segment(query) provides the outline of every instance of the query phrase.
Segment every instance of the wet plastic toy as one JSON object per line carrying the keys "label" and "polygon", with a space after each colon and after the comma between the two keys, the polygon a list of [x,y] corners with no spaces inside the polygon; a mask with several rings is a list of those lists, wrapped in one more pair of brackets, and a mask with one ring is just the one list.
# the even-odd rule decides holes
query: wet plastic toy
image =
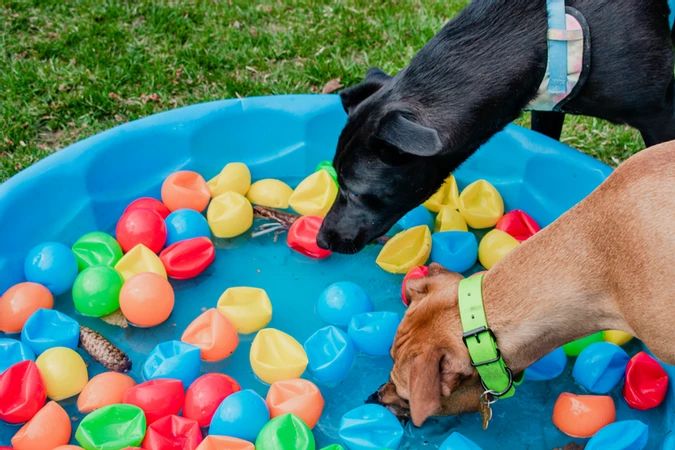
{"label": "wet plastic toy", "polygon": [[254,444],[244,440],[226,436],[208,435],[200,444],[196,450],[255,450]]}
{"label": "wet plastic toy", "polygon": [[342,417],[339,428],[339,435],[342,441],[346,443],[350,450],[364,450],[385,448],[396,450],[403,436],[403,429],[397,418],[383,406],[371,404],[365,404],[349,411]]}
{"label": "wet plastic toy", "polygon": [[465,436],[458,432],[453,432],[445,439],[439,448],[439,450],[482,450],[479,446]]}
{"label": "wet plastic toy", "polygon": [[515,238],[500,230],[494,229],[490,231],[482,238],[478,247],[478,255],[480,263],[487,269],[491,268],[504,258],[509,253],[519,245],[519,243]]}
{"label": "wet plastic toy", "polygon": [[71,433],[71,422],[68,413],[56,402],[50,401],[37,412],[30,421],[25,424],[12,438],[11,442],[14,450],[39,450],[52,449],[60,445],[64,445],[69,442]]}
{"label": "wet plastic toy", "polygon": [[87,413],[103,407],[114,404],[123,403],[124,396],[127,390],[128,390],[136,385],[135,381],[128,375],[115,372],[103,372],[91,378],[79,394],[77,401],[77,407],[80,412]]}
{"label": "wet plastic toy", "polygon": [[145,380],[150,380],[160,378],[175,378],[182,381],[184,388],[188,386],[198,377],[200,369],[200,348],[177,340],[163,342],[154,347],[143,365],[142,373]]}
{"label": "wet plastic toy", "polygon": [[409,300],[406,296],[407,282],[411,280],[423,278],[427,276],[429,272],[428,266],[417,266],[410,269],[403,279],[401,289],[401,298],[404,305],[407,306],[409,305]]}
{"label": "wet plastic toy", "polygon": [[573,341],[563,345],[563,349],[568,356],[578,356],[585,348],[594,343],[603,341],[603,337],[602,332],[598,332]]}
{"label": "wet plastic toy", "polygon": [[578,356],[574,365],[572,374],[577,383],[584,387],[588,392],[596,394],[604,394],[608,393],[620,382],[623,377],[629,358],[628,354],[620,347],[614,344],[606,342],[598,342],[590,345],[583,350]]}
{"label": "wet plastic toy", "polygon": [[251,184],[251,174],[249,169],[246,164],[238,162],[234,162],[226,164],[217,176],[208,181],[208,186],[213,197],[232,191],[244,195],[248,192]]}
{"label": "wet plastic toy", "polygon": [[259,331],[253,340],[250,351],[250,364],[255,374],[263,381],[270,384],[278,381],[301,377],[308,365],[308,359],[304,349],[294,338],[283,332],[273,328],[266,328]]}
{"label": "wet plastic toy", "polygon": [[234,352],[239,343],[239,337],[233,324],[223,315],[218,312],[215,308],[211,308],[201,314],[188,325],[181,338],[182,341],[200,348],[201,352],[201,358],[206,361],[212,362],[219,361],[228,357]]}
{"label": "wet plastic toy", "polygon": [[425,225],[432,229],[434,224],[434,218],[427,208],[422,205],[420,205],[407,213],[395,223],[394,228],[396,229],[403,230],[422,225]]}
{"label": "wet plastic toy", "polygon": [[630,407],[639,410],[646,410],[654,408],[660,405],[664,400],[668,390],[669,378],[668,374],[657,360],[644,352],[639,352],[631,358],[626,368],[623,396]]}
{"label": "wet plastic toy", "polygon": [[194,278],[199,275],[211,265],[215,258],[215,248],[213,243],[208,237],[196,237],[175,243],[163,250],[160,254],[160,259],[164,265],[168,276],[174,279],[183,280]]}
{"label": "wet plastic toy", "polygon": [[260,431],[269,419],[269,412],[264,400],[254,391],[250,389],[246,389],[232,394],[223,400],[214,414],[209,429],[209,435],[221,435],[234,437],[250,441],[254,441]]}
{"label": "wet plastic toy", "polygon": [[175,211],[179,209],[193,209],[201,212],[205,210],[211,197],[211,192],[204,179],[201,175],[193,171],[186,171],[174,172],[166,178],[161,187],[161,192],[162,202],[167,206],[170,211]]}
{"label": "wet plastic toy", "polygon": [[117,223],[116,230],[116,238],[124,252],[128,252],[137,245],[141,244],[147,247],[155,253],[159,253],[166,243],[167,235],[167,228],[163,218],[156,212],[152,210],[138,208],[123,214]]}
{"label": "wet plastic toy", "polygon": [[207,220],[212,232],[216,237],[225,238],[232,238],[240,235],[246,232],[253,224],[253,208],[249,201],[241,194],[229,191],[216,197],[212,200],[207,211]]}
{"label": "wet plastic toy", "polygon": [[335,182],[336,184],[338,183],[337,178],[337,173],[334,167],[333,166],[332,161],[328,160],[324,160],[317,164],[316,168],[315,166],[315,171],[322,170],[324,170],[328,172],[328,173]]}
{"label": "wet plastic toy", "polygon": [[72,294],[73,302],[77,311],[81,314],[86,316],[99,317],[110,314],[119,308],[119,299],[120,291],[124,282],[122,276],[113,268],[106,266],[94,266],[83,270],[77,277],[73,285]]}
{"label": "wet plastic toy", "polygon": [[414,227],[397,234],[388,241],[381,250],[376,260],[377,265],[387,272],[394,273],[405,274],[413,267],[425,264],[428,259],[431,252],[431,234],[428,226],[422,225],[423,226]]}
{"label": "wet plastic toy", "polygon": [[180,241],[200,237],[211,238],[211,232],[206,218],[198,211],[190,209],[180,209],[173,212],[166,217],[165,222],[167,231],[166,246],[170,246]]}
{"label": "wet plastic toy", "polygon": [[145,437],[142,444],[143,448],[149,450],[195,450],[203,439],[201,431],[196,421],[175,415],[171,415],[162,418],[150,424],[147,429]]}
{"label": "wet plastic toy", "polygon": [[169,282],[161,276],[150,272],[137,274],[128,279],[120,291],[119,298],[120,310],[131,323],[140,327],[148,327],[155,326],[165,321],[170,315],[173,309],[175,300],[173,288]]}
{"label": "wet plastic toy", "polygon": [[137,274],[148,272],[152,272],[167,278],[166,270],[163,264],[157,255],[149,249],[143,245],[138,245],[125,254],[115,266],[115,269],[118,271],[125,281]]}
{"label": "wet plastic toy", "polygon": [[462,231],[446,231],[432,234],[432,241],[431,260],[440,264],[448,270],[455,272],[465,272],[475,265],[478,255],[478,243],[474,234],[470,232]]}
{"label": "wet plastic toy", "polygon": [[116,404],[103,407],[85,416],[76,430],[75,438],[80,445],[86,450],[117,449],[139,446],[143,440],[146,432],[146,420],[143,411],[136,406],[125,404]]}
{"label": "wet plastic toy", "polygon": [[587,450],[603,450],[607,449],[620,450],[641,450],[647,447],[649,433],[649,426],[638,420],[627,420],[625,421],[620,421],[607,425],[597,432],[588,442],[585,448]]}
{"label": "wet plastic toy", "polygon": [[522,210],[514,210],[507,213],[499,220],[495,226],[495,228],[506,232],[520,242],[524,241],[538,232],[541,228],[532,217]]}
{"label": "wet plastic toy", "polygon": [[50,290],[54,296],[58,296],[68,291],[71,287],[77,275],[78,269],[77,262],[73,253],[69,247],[57,242],[45,242],[34,247],[29,251],[25,259],[24,266],[24,271],[25,279],[30,282],[40,283]]}
{"label": "wet plastic toy", "polygon": [[334,180],[326,170],[319,170],[306,177],[295,189],[289,199],[289,204],[292,209],[304,216],[312,216],[325,217],[334,202],[338,192],[338,188]]}
{"label": "wet plastic toy", "polygon": [[272,419],[263,427],[258,436],[255,443],[256,450],[315,450],[316,446],[314,437],[310,429],[303,420],[293,414],[285,414]]}
{"label": "wet plastic toy", "polygon": [[11,334],[20,332],[24,324],[35,311],[41,308],[52,308],[54,303],[52,293],[44,286],[38,283],[26,282],[22,282],[10,287],[0,298],[0,331]]}
{"label": "wet plastic toy", "polygon": [[287,243],[290,248],[306,256],[317,259],[323,259],[329,257],[333,252],[319,247],[317,243],[317,237],[323,221],[322,217],[312,216],[304,216],[297,219],[291,226],[287,234]]}
{"label": "wet plastic toy", "polygon": [[325,403],[322,395],[318,387],[313,383],[307,380],[298,378],[294,379],[279,381],[272,384],[267,394],[266,401],[271,417],[276,417],[286,414],[291,413],[302,419],[309,428],[313,428],[320,419]]}
{"label": "wet plastic toy", "polygon": [[131,404],[137,406],[143,410],[148,425],[163,417],[176,414],[180,411],[183,406],[184,400],[184,389],[183,384],[179,379],[161,378],[144,382],[136,385],[126,390],[120,403]]}
{"label": "wet plastic toy", "polygon": [[422,204],[431,211],[438,213],[443,206],[449,206],[453,208],[459,208],[459,192],[456,181],[453,175],[450,175],[444,182],[436,193],[435,193],[426,201]]}
{"label": "wet plastic toy", "polygon": [[363,288],[357,284],[349,281],[342,281],[333,283],[324,289],[317,300],[316,307],[316,311],[321,320],[329,324],[341,327],[347,327],[353,316],[360,313],[369,312],[373,310],[373,305],[371,300]]}
{"label": "wet plastic toy", "polygon": [[208,427],[215,412],[222,401],[230,395],[241,390],[239,384],[232,378],[227,375],[219,373],[209,373],[201,376],[194,381],[187,390],[185,394],[185,400],[183,408],[183,416],[197,421],[200,427]]}
{"label": "wet plastic toy", "polygon": [[79,238],[72,247],[72,251],[76,258],[79,270],[81,271],[89,267],[100,265],[110,266],[111,267],[115,265],[123,255],[122,249],[117,241],[110,235],[106,233],[97,231],[88,233]]}
{"label": "wet plastic toy", "polygon": [[377,311],[358,314],[353,316],[349,324],[348,331],[349,336],[358,350],[364,353],[375,356],[381,356],[388,355],[401,319],[401,316],[397,313],[385,311]]}
{"label": "wet plastic toy", "polygon": [[629,342],[633,339],[633,336],[623,331],[617,330],[606,330],[602,332],[604,340],[621,346]]}
{"label": "wet plastic toy", "polygon": [[324,447],[320,450],[345,450],[345,449],[342,445],[338,444],[331,444],[331,445]]}
{"label": "wet plastic toy", "polygon": [[252,287],[230,287],[221,295],[217,303],[217,310],[222,314],[229,319],[239,333],[246,334],[255,332],[265,327],[272,320],[272,306],[267,292],[263,289]]}
{"label": "wet plastic toy", "polygon": [[22,361],[33,360],[35,359],[35,354],[30,348],[19,340],[8,338],[0,338],[0,374],[13,365]]}
{"label": "wet plastic toy", "polygon": [[546,381],[554,379],[561,375],[567,364],[567,356],[562,348],[557,348],[528,367],[525,372],[525,379],[532,381]]}
{"label": "wet plastic toy", "polygon": [[458,208],[468,225],[473,228],[480,229],[487,228],[495,226],[504,213],[504,203],[501,196],[494,186],[485,180],[477,180],[466,187],[460,194]]}
{"label": "wet plastic toy", "polygon": [[441,207],[435,219],[435,231],[439,232],[450,231],[468,231],[468,227],[464,218],[458,210],[453,206],[446,205]]}
{"label": "wet plastic toy", "polygon": [[56,447],[52,450],[83,450],[83,448],[79,446],[73,445],[62,445],[57,447]]}
{"label": "wet plastic toy", "polygon": [[555,403],[553,411],[553,423],[558,429],[569,436],[577,438],[586,438],[590,437],[603,427],[615,421],[616,415],[616,411],[614,402],[611,396],[587,395],[578,395],[562,392]]}
{"label": "wet plastic toy", "polygon": [[337,384],[346,378],[353,364],[356,352],[353,343],[349,337],[345,332],[334,326],[329,326],[319,329],[314,333],[305,341],[304,346],[305,351],[309,360],[309,369],[315,379],[320,383],[331,385]]}
{"label": "wet plastic toy", "polygon": [[54,347],[45,351],[37,358],[35,363],[38,368],[46,389],[47,396],[51,399],[57,401],[64,400],[80,393],[88,381],[88,374],[86,365],[81,356],[75,351],[69,348],[61,347]]}
{"label": "wet plastic toy", "polygon": [[289,206],[289,200],[294,190],[281,180],[273,179],[264,179],[254,182],[251,186],[246,196],[252,204],[257,205],[280,209],[287,209]]}
{"label": "wet plastic toy", "polygon": [[12,424],[16,424],[28,421],[41,409],[45,402],[46,396],[46,389],[37,366],[33,361],[27,360],[15,364],[0,374],[0,420]]}
{"label": "wet plastic toy", "polygon": [[26,322],[21,333],[21,341],[31,349],[34,354],[38,355],[50,348],[55,347],[64,347],[76,349],[79,343],[80,329],[78,322],[66,315],[58,311],[50,309],[38,309]]}
{"label": "wet plastic toy", "polygon": [[136,209],[149,209],[154,211],[158,213],[164,220],[171,212],[166,205],[159,200],[151,197],[141,197],[131,202],[124,210],[123,214]]}

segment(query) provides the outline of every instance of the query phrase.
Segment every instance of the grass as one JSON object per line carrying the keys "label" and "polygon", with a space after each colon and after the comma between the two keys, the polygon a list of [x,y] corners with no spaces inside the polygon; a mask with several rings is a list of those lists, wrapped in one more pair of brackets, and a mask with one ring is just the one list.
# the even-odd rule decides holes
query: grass
{"label": "grass", "polygon": [[[388,0],[385,4],[368,0],[319,0],[139,1],[131,2],[92,0],[65,2],[53,0],[1,0],[0,5],[0,181],[70,143],[126,121],[182,105],[228,97],[320,91],[325,82],[338,77],[346,86],[359,81],[368,68],[375,65],[393,73],[405,66],[414,53],[451,17],[468,2],[464,0]],[[569,120],[564,131],[566,142],[614,165],[641,148],[642,141],[634,131],[592,119],[576,118]]]}

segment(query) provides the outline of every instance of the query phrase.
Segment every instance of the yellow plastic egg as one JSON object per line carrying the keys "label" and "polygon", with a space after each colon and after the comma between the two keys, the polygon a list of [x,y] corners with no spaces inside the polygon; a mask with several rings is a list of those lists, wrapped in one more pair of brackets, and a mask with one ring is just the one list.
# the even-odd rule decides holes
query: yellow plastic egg
{"label": "yellow plastic egg", "polygon": [[246,334],[252,333],[263,328],[271,321],[272,315],[272,305],[268,295],[264,289],[249,287],[230,287],[220,297],[217,304],[217,310],[231,321],[239,333]]}
{"label": "yellow plastic egg", "polygon": [[625,344],[632,340],[633,336],[626,332],[619,330],[604,330],[603,333],[603,337],[605,341],[613,343],[620,346]]}
{"label": "yellow plastic egg", "polygon": [[64,347],[53,347],[42,353],[37,359],[36,364],[40,373],[46,389],[47,396],[53,400],[58,401],[69,398],[80,393],[88,381],[88,374],[86,365],[81,356],[72,349]]}
{"label": "yellow plastic egg", "polygon": [[459,190],[455,179],[453,175],[450,175],[444,182],[437,192],[435,193],[426,201],[423,204],[427,209],[433,212],[439,212],[443,206],[449,206],[453,208],[457,208],[459,204]]}
{"label": "yellow plastic egg", "polygon": [[479,245],[478,254],[480,263],[487,269],[490,269],[520,244],[517,240],[507,233],[497,229],[494,229],[487,233],[481,240]]}
{"label": "yellow plastic egg", "polygon": [[437,232],[452,231],[469,231],[466,222],[460,212],[455,207],[446,205],[441,207],[435,220],[435,227]]}
{"label": "yellow plastic egg", "polygon": [[285,209],[289,207],[289,200],[294,190],[285,183],[276,179],[263,179],[252,184],[246,195],[249,201],[254,204],[274,208]]}
{"label": "yellow plastic egg", "polygon": [[504,203],[501,196],[494,186],[485,180],[477,180],[465,188],[459,196],[459,210],[469,226],[476,229],[488,228],[496,225],[497,221],[504,215]]}
{"label": "yellow plastic egg", "polygon": [[139,244],[134,247],[119,260],[114,268],[118,271],[125,281],[138,274],[148,272],[156,273],[166,279],[167,277],[166,270],[159,257],[147,247],[141,244]]}
{"label": "yellow plastic egg", "polygon": [[228,163],[221,171],[218,175],[207,182],[212,197],[216,197],[230,191],[245,195],[249,189],[251,182],[251,174],[247,164],[236,162],[234,163]]}
{"label": "yellow plastic egg", "polygon": [[221,238],[230,238],[235,237],[244,233],[252,226],[253,220],[253,211],[251,203],[241,194],[236,192],[230,191],[215,197],[211,202],[207,211],[207,220],[214,235]]}
{"label": "yellow plastic egg", "polygon": [[279,381],[300,377],[304,372],[308,363],[308,359],[304,349],[293,337],[281,331],[271,328],[259,330],[252,343],[250,351],[250,363],[255,374],[263,381],[270,384]]}
{"label": "yellow plastic egg", "polygon": [[338,192],[338,188],[334,180],[326,170],[320,170],[315,172],[303,180],[295,189],[290,197],[289,202],[290,206],[298,213],[305,216],[313,216],[324,217],[330,209],[334,202]]}
{"label": "yellow plastic egg", "polygon": [[406,274],[411,268],[422,265],[428,260],[431,250],[431,234],[429,228],[425,225],[421,225],[401,232],[392,237],[383,247],[376,260],[377,265],[386,271],[391,273]]}

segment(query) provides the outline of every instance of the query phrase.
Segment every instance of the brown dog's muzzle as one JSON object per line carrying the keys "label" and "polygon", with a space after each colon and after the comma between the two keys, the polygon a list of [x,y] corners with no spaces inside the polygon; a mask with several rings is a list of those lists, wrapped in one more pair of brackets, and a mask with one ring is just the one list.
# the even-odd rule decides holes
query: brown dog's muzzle
{"label": "brown dog's muzzle", "polygon": [[410,420],[410,410],[408,401],[400,397],[396,392],[396,388],[392,382],[389,382],[381,386],[381,387],[367,398],[366,403],[377,404],[385,407],[391,411],[400,421],[406,421]]}

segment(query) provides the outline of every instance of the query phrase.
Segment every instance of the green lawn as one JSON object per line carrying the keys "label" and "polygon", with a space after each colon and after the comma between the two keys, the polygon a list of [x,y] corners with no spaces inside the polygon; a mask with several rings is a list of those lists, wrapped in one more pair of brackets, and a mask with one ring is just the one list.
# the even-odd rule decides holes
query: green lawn
{"label": "green lawn", "polygon": [[[377,3],[371,0],[183,1],[144,1],[126,2],[95,0],[0,1],[0,181],[45,156],[77,140],[126,121],[182,105],[228,97],[321,91],[325,82],[339,77],[345,85],[358,82],[368,68],[376,65],[391,73],[403,68],[415,52],[467,1],[453,0],[389,0]],[[614,165],[640,148],[643,143],[635,131],[589,119],[573,119],[566,125],[565,141]]]}

